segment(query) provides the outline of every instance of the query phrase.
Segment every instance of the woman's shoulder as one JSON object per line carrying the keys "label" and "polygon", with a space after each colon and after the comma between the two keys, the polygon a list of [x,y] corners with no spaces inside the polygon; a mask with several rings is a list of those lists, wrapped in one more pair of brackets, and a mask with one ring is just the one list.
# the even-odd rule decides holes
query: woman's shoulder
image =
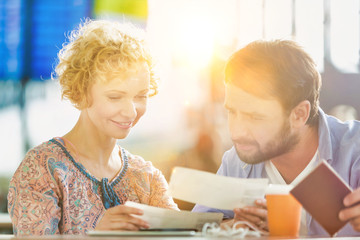
{"label": "woman's shoulder", "polygon": [[54,144],[50,141],[52,140],[48,140],[28,150],[22,162],[22,164],[25,164],[30,162],[34,162],[41,163],[45,161],[52,155],[54,154]]}
{"label": "woman's shoulder", "polygon": [[49,161],[49,160],[54,158],[58,159],[62,159],[61,156],[63,152],[60,146],[61,144],[58,142],[53,138],[38,145],[32,148],[27,152],[23,161],[38,161],[39,163]]}
{"label": "woman's shoulder", "polygon": [[64,161],[64,153],[59,144],[55,139],[51,139],[44,142],[30,149],[26,154],[24,158],[20,164],[17,170],[16,174],[20,174],[22,175],[26,173],[39,174],[37,175],[43,174],[47,172],[53,173],[55,168],[59,168],[63,169],[66,168]]}
{"label": "woman's shoulder", "polygon": [[134,154],[124,148],[122,148],[123,154],[124,152],[127,159],[129,167],[138,168],[148,167],[152,167],[152,163],[149,161],[145,161],[143,157]]}
{"label": "woman's shoulder", "polygon": [[45,141],[29,149],[26,155],[39,154],[49,153],[53,152],[54,148],[56,149],[55,138],[52,138],[52,139]]}
{"label": "woman's shoulder", "polygon": [[155,174],[153,173],[160,171],[154,167],[153,164],[149,161],[144,160],[144,158],[138,155],[132,154],[132,153],[125,149],[123,149],[124,152],[127,158],[128,164],[128,169],[127,171],[132,173],[141,174],[139,173],[146,174]]}

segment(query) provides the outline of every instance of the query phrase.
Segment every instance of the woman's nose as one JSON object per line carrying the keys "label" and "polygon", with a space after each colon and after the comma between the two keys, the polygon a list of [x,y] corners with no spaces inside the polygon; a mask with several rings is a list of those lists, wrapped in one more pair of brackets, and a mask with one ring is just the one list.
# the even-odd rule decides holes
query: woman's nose
{"label": "woman's nose", "polygon": [[137,114],[136,107],[135,103],[133,101],[129,101],[122,107],[121,112],[121,114],[125,117],[130,118],[128,119],[133,119],[135,118]]}

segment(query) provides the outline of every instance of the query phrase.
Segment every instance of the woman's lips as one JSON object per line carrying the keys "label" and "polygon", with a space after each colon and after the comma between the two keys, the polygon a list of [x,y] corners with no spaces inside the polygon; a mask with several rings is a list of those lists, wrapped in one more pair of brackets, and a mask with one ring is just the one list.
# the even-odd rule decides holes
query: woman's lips
{"label": "woman's lips", "polygon": [[132,121],[128,122],[120,122],[114,121],[112,120],[113,123],[118,127],[124,129],[128,129],[132,127],[132,123],[133,123]]}

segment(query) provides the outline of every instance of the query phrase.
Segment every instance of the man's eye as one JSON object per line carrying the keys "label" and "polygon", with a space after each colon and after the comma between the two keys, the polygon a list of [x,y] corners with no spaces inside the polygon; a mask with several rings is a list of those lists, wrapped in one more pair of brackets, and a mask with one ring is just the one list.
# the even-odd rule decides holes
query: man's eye
{"label": "man's eye", "polygon": [[259,116],[258,116],[253,115],[249,117],[253,120],[262,120],[263,118]]}

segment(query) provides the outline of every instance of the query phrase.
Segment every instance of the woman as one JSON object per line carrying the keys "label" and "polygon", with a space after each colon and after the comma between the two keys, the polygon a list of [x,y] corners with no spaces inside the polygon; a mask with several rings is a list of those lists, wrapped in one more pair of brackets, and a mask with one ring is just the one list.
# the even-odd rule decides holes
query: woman
{"label": "woman", "polygon": [[117,139],[124,139],[145,112],[148,96],[157,94],[157,86],[153,71],[151,59],[142,39],[136,35],[135,29],[126,29],[119,23],[101,20],[94,21],[88,20],[70,35],[70,40],[59,53],[59,63],[55,70],[62,89],[62,97],[70,100],[74,106],[80,110],[80,116],[74,128],[62,137],[56,137],[32,149],[28,152],[11,180],[8,197],[8,209],[13,223],[14,235],[83,234],[90,230],[136,230],[149,227],[148,223],[135,216],[142,214],[141,210],[122,205],[128,200],[165,208],[178,209],[171,197],[166,194],[167,184],[161,172],[140,157],[133,155],[116,144]]}

